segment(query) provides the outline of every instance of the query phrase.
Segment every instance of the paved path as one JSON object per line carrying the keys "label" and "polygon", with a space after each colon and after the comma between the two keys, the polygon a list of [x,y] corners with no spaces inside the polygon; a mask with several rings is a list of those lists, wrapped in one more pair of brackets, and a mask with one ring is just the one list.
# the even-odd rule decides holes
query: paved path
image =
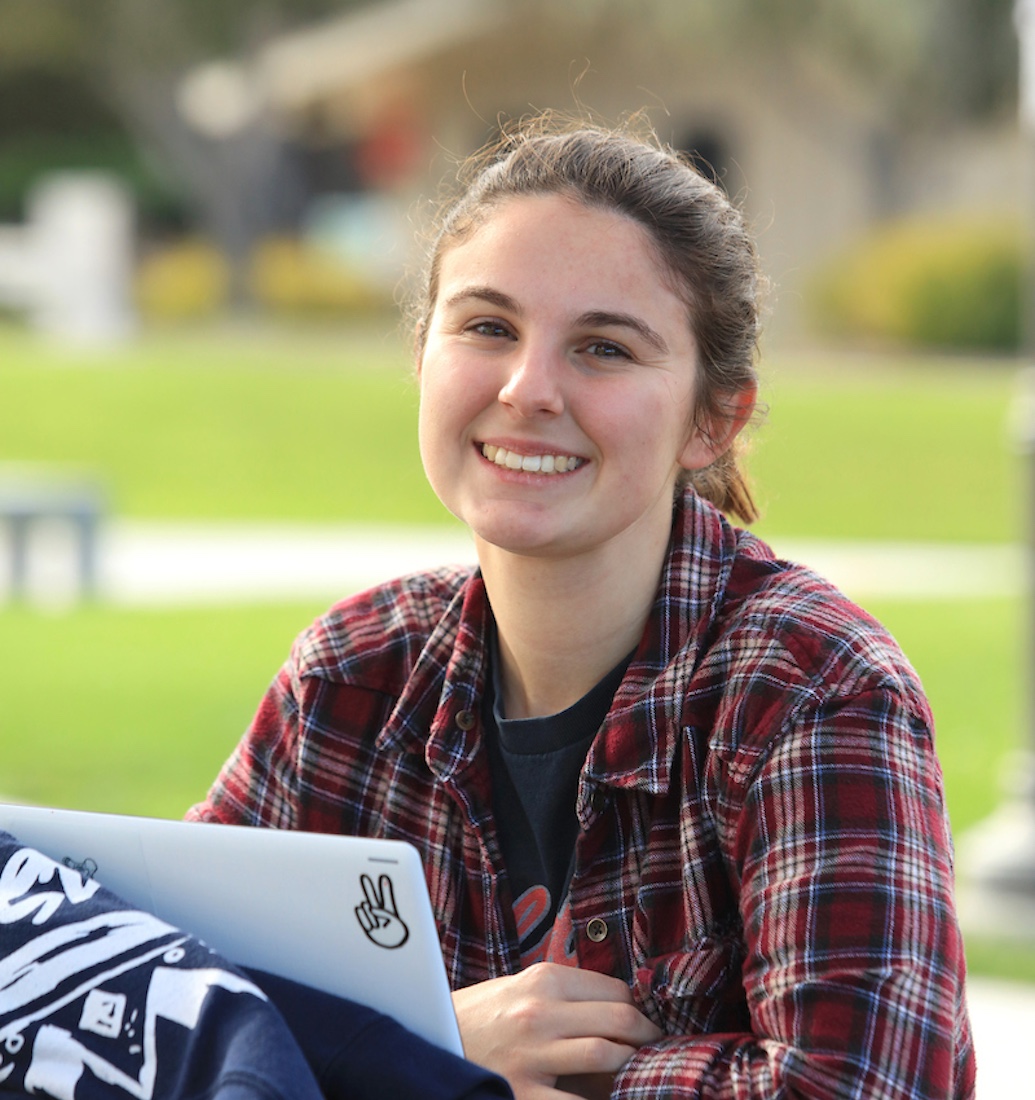
{"label": "paved path", "polygon": [[[241,523],[190,523],[113,521],[103,531],[100,549],[100,590],[103,597],[123,605],[151,605],[324,597],[328,600],[410,570],[447,562],[468,562],[474,557],[469,538],[462,529],[373,526],[337,526]],[[781,555],[810,564],[855,597],[878,596],[913,598],[1012,596],[1025,591],[1025,559],[1020,547],[990,545],[855,543],[775,539],[775,548]],[[59,531],[41,532],[32,560],[31,587],[39,598],[59,603],[71,595],[74,585],[71,549]],[[3,550],[0,546],[0,577],[7,578]]]}
{"label": "paved path", "polygon": [[[400,573],[437,564],[474,560],[470,540],[462,530],[363,526],[322,526],[242,523],[184,524],[114,521],[105,529],[99,551],[100,596],[123,606],[151,606],[319,598],[330,600]],[[1026,592],[1025,558],[1019,546],[830,543],[804,540],[773,540],[778,554],[810,564],[854,597],[941,598],[1020,596]],[[968,991],[981,1071],[978,1100],[1002,1100],[1035,1093],[1019,1056],[1035,1034],[1035,987],[974,978]],[[33,596],[43,602],[62,603],[75,596],[71,549],[59,531],[43,532],[34,550],[30,579]],[[5,549],[0,545],[0,577],[6,577]]]}
{"label": "paved path", "polygon": [[978,1063],[977,1100],[1017,1100],[1034,1095],[1035,1090],[1025,1053],[1035,1031],[1035,987],[985,979],[971,979],[968,990],[969,1005]]}

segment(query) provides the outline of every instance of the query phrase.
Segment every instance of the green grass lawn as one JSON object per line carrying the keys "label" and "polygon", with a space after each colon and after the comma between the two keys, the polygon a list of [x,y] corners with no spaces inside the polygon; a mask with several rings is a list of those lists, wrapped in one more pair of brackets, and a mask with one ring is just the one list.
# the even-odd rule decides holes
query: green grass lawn
{"label": "green grass lawn", "polygon": [[[138,517],[269,518],[296,520],[442,521],[446,516],[424,481],[415,440],[417,397],[401,333],[272,330],[153,334],[119,352],[83,356],[49,348],[16,329],[0,329],[0,459],[39,459],[79,464],[95,469],[107,479],[119,514]],[[765,514],[759,531],[793,536],[998,541],[1018,538],[1019,462],[1010,447],[1007,426],[1016,370],[1009,364],[828,359],[804,364],[778,360],[763,365],[768,421],[756,431],[751,466]]]}
{"label": "green grass lawn", "polygon": [[246,726],[260,698],[298,633],[323,607],[301,604],[286,606],[151,611],[85,607],[57,615],[12,608],[0,615],[0,659],[3,663],[1,792],[4,796],[77,808],[178,817],[202,795]]}
{"label": "green grass lawn", "polygon": [[[3,763],[0,791],[7,796],[95,809],[177,816],[204,791],[249,720],[260,697],[298,634],[324,607],[318,602],[268,606],[153,611],[87,607],[56,615],[11,608],[0,614],[0,661],[3,665]],[[954,828],[960,832],[991,812],[999,799],[1003,757],[1021,741],[1020,607],[1008,600],[870,601],[868,605],[899,639],[925,682],[938,723],[938,744]]]}
{"label": "green grass lawn", "polygon": [[1007,362],[858,360],[821,359],[803,366],[780,360],[764,368],[769,419],[756,433],[752,467],[764,513],[758,532],[812,536],[897,540],[1010,541],[1021,537],[1021,464],[1011,423],[1018,390],[1015,367]]}
{"label": "green grass lawn", "polygon": [[279,330],[257,333],[166,334],[100,357],[42,349],[23,334],[0,330],[0,460],[41,460],[72,464],[96,471],[107,483],[119,515],[154,518],[272,518],[288,520],[441,521],[445,516],[424,479],[416,446],[417,393],[398,334],[338,338]]}
{"label": "green grass lawn", "polygon": [[[416,393],[399,333],[264,330],[156,333],[117,353],[76,355],[43,346],[18,329],[0,327],[0,460],[53,460],[96,469],[108,480],[117,514],[131,517],[437,522],[445,518],[422,476],[415,440]],[[0,607],[0,795],[78,807],[178,816],[203,793],[242,730],[295,635],[322,608],[316,603],[153,612],[88,606],[60,614]],[[766,514],[758,530],[787,537],[1009,541],[1020,537],[1020,462],[1010,448],[1007,426],[1016,370],[1009,363],[921,363],[830,358],[805,364],[779,361],[766,365],[768,420],[756,435],[751,467]],[[895,633],[925,681],[934,708],[952,823],[958,833],[989,813],[1000,799],[1000,774],[1009,750],[1021,742],[1024,669],[1019,600],[884,601],[867,604]],[[1035,979],[1035,956],[978,944],[974,955],[980,970]]]}
{"label": "green grass lawn", "polygon": [[[317,602],[278,606],[154,611],[85,607],[58,615],[11,608],[0,614],[0,661],[5,672],[0,703],[3,762],[0,795],[87,809],[177,817],[202,796],[244,729],[297,632],[324,608]],[[924,680],[934,709],[951,819],[957,835],[993,811],[1001,795],[1000,777],[1006,753],[1021,743],[1021,607],[1008,599],[951,601],[868,601],[868,605],[899,639]],[[967,943],[973,972],[1035,982],[1035,949],[974,938]]]}
{"label": "green grass lawn", "polygon": [[1023,609],[1020,601],[1006,599],[978,600],[897,601],[868,599],[866,605],[893,633],[921,676],[935,716],[937,747],[945,778],[947,797],[954,832],[960,834],[993,811],[1001,800],[1004,762],[1012,750],[1021,746],[1024,738],[1023,689],[1024,678]]}

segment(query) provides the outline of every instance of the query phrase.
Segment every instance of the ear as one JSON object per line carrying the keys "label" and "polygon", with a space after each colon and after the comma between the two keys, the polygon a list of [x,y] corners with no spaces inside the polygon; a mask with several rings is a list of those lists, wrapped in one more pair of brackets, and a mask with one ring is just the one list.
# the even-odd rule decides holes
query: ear
{"label": "ear", "polygon": [[755,408],[757,396],[757,385],[752,383],[722,399],[722,414],[703,419],[701,423],[696,423],[683,449],[678,457],[678,463],[683,469],[692,470],[702,469],[710,465],[730,448],[737,436],[749,421]]}

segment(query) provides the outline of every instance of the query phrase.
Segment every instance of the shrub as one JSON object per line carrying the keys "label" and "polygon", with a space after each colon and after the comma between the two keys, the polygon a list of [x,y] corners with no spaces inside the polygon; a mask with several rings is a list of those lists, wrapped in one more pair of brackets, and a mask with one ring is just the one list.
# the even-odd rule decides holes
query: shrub
{"label": "shrub", "polygon": [[1022,286],[1021,234],[1018,224],[1005,219],[942,218],[896,222],[883,227],[849,251],[826,264],[811,283],[808,306],[818,329],[830,337],[894,343],[921,348],[997,351],[1016,351],[1021,341]]}
{"label": "shrub", "polygon": [[157,320],[190,320],[211,316],[219,312],[226,303],[229,284],[228,267],[220,252],[213,246],[201,240],[190,239],[155,251],[142,261],[138,268],[136,279],[136,298],[138,306],[145,318]]}
{"label": "shrub", "polygon": [[[283,316],[312,317],[352,316],[390,307],[393,303],[389,293],[329,253],[291,238],[271,238],[261,243],[253,253],[249,274],[249,290],[259,310]],[[155,251],[139,264],[136,281],[136,300],[145,318],[156,320],[192,320],[212,316],[228,306],[230,275],[227,262],[215,246],[201,239],[188,239]]]}
{"label": "shrub", "polygon": [[275,313],[290,315],[351,315],[379,310],[391,305],[391,296],[361,273],[350,267],[329,252],[290,238],[273,238],[260,245],[253,258],[251,286],[257,304]]}

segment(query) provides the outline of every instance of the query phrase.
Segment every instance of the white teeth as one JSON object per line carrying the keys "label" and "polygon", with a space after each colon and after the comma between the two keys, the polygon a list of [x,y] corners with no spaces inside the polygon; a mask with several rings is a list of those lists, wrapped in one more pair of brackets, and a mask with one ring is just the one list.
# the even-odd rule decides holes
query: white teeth
{"label": "white teeth", "polygon": [[482,453],[490,462],[509,469],[550,475],[575,470],[580,464],[581,460],[575,456],[557,455],[524,455],[490,444],[482,444]]}

